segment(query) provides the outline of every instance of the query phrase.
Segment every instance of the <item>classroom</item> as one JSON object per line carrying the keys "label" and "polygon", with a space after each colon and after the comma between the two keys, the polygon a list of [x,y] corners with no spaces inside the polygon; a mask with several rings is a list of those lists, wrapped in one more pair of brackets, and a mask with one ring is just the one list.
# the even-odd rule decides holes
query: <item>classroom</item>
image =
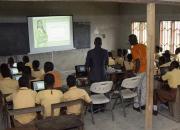
{"label": "classroom", "polygon": [[177,77],[180,76],[180,0],[1,0],[0,3],[0,108],[0,130],[43,130],[47,129],[58,130],[82,129],[87,130],[162,130],[180,130],[180,79]]}

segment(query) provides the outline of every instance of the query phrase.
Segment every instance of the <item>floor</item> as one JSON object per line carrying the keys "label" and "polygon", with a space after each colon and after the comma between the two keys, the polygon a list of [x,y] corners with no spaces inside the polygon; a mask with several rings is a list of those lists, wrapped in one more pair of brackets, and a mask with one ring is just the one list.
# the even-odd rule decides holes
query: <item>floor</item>
{"label": "floor", "polygon": [[[87,111],[87,114],[85,116],[85,130],[144,130],[144,122],[145,116],[144,111],[141,113],[135,111],[129,106],[130,107],[126,109],[127,113],[127,118],[123,117],[123,113],[121,108],[118,105],[114,111],[115,115],[115,121],[112,121],[111,114],[110,110],[103,113],[101,112],[94,115],[95,119],[95,125],[93,125],[91,121],[91,117],[89,113]],[[180,130],[180,123],[177,123],[164,117],[160,115],[156,116],[153,116],[153,130]],[[0,130],[3,130],[3,125],[1,121],[0,124]]]}
{"label": "floor", "polygon": [[[141,113],[135,111],[130,107],[126,109],[127,111],[127,118],[123,117],[123,114],[122,109],[117,107],[114,111],[115,115],[115,121],[112,121],[110,110],[104,113],[99,113],[95,114],[95,124],[94,126],[91,122],[91,118],[90,114],[87,114],[85,117],[85,130],[144,130],[145,116],[144,111]],[[153,116],[153,130],[180,130],[180,123],[176,123],[175,121],[170,120],[163,116],[159,115],[157,116]]]}

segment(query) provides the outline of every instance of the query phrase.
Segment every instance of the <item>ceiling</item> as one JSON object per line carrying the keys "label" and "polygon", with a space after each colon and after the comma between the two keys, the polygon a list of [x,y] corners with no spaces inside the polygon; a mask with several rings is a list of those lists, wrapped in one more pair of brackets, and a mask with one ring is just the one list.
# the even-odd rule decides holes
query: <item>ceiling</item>
{"label": "ceiling", "polygon": [[147,3],[151,2],[162,3],[166,3],[164,4],[169,3],[167,4],[171,3],[173,4],[180,3],[180,0],[0,0],[1,1],[12,2],[14,1],[19,2],[17,1],[21,2],[19,1],[23,2],[34,1],[32,2],[41,1],[45,2],[48,1],[57,1],[72,2],[112,2],[127,3]]}

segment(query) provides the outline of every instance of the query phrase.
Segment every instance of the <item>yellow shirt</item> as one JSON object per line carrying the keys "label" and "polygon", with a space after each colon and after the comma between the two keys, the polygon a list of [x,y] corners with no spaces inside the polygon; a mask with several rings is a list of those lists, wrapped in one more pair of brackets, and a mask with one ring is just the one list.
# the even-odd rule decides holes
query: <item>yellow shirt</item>
{"label": "yellow shirt", "polygon": [[15,92],[18,88],[18,81],[15,80],[8,77],[7,78],[3,78],[0,82],[0,91],[4,94],[11,94]]}
{"label": "yellow shirt", "polygon": [[[28,87],[21,87],[17,92],[12,95],[13,101],[13,108],[16,109],[24,108],[35,107],[35,102],[36,94],[37,94],[36,92],[32,90],[27,88]],[[16,120],[22,124],[26,124],[30,122],[36,118],[36,113],[29,113],[27,114],[17,115],[14,117],[15,119]]]}
{"label": "yellow shirt", "polygon": [[124,65],[126,70],[134,70],[134,66],[133,62],[124,61]]}
{"label": "yellow shirt", "polygon": [[33,63],[29,62],[25,64],[25,66],[29,66],[32,70],[32,64]]}
{"label": "yellow shirt", "polygon": [[180,62],[180,53],[176,55],[175,58],[176,61]]}
{"label": "yellow shirt", "polygon": [[109,65],[108,63],[109,66],[114,65],[115,65],[115,60],[110,57],[109,58]]}
{"label": "yellow shirt", "polygon": [[42,70],[36,71],[32,70],[32,77],[35,77],[37,79],[41,79],[44,74],[44,71]]}
{"label": "yellow shirt", "polygon": [[162,77],[163,80],[167,80],[170,88],[177,88],[178,85],[180,85],[180,77],[179,79],[180,74],[180,70],[178,69],[173,69],[173,70],[168,72],[164,75]]}
{"label": "yellow shirt", "polygon": [[[78,88],[75,86],[70,88],[69,89],[68,91],[64,93],[64,101],[69,101],[73,100],[82,99],[86,102],[89,103],[91,102],[91,99],[86,91],[82,89]],[[67,108],[67,113],[70,114],[75,114],[79,115],[81,112],[81,106],[79,105],[73,105]]]}
{"label": "yellow shirt", "polygon": [[[36,102],[37,104],[41,104],[45,108],[44,117],[48,117],[51,116],[51,104],[59,103],[62,102],[63,94],[60,90],[52,90],[52,92],[51,94],[51,90],[45,90],[38,92],[38,93],[36,97]],[[54,115],[57,116],[59,115],[60,109],[56,109],[54,112]]]}
{"label": "yellow shirt", "polygon": [[119,64],[119,65],[123,66],[124,61],[123,57],[116,57],[115,62],[115,64]]}

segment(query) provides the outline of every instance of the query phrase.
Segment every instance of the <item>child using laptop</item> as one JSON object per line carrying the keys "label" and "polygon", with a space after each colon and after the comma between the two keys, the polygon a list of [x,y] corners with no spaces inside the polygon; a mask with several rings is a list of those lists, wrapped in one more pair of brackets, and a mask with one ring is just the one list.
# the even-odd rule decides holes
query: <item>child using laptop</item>
{"label": "child using laptop", "polygon": [[132,60],[132,56],[133,55],[129,54],[127,56],[127,61],[124,61],[124,66],[126,71],[132,71],[134,68],[134,64]]}
{"label": "child using laptop", "polygon": [[[59,103],[62,102],[63,97],[63,93],[59,90],[53,89],[55,81],[55,79],[53,75],[54,74],[49,74],[49,73],[44,76],[44,81],[46,90],[43,90],[39,92],[38,93],[36,97],[36,103],[38,104],[42,104],[40,105],[44,106],[45,110],[44,115],[43,115],[45,118],[51,116],[51,104]],[[60,111],[59,109],[56,109],[54,113],[55,116],[58,116]]]}
{"label": "child using laptop", "polygon": [[38,60],[34,60],[32,63],[32,69],[33,67],[32,72],[32,76],[36,78],[37,79],[42,79],[40,78],[44,75],[44,71],[39,69],[40,63]]}
{"label": "child using laptop", "polygon": [[55,88],[60,88],[62,85],[61,75],[59,71],[55,70],[54,69],[54,64],[51,62],[46,62],[44,65],[44,71],[46,75],[48,73],[53,75],[55,80],[54,87]]}
{"label": "child using laptop", "polygon": [[[18,83],[19,81],[19,88],[16,92],[12,94],[13,105],[13,109],[19,109],[24,108],[35,107],[36,92],[30,89],[29,89],[28,85],[29,87],[29,78],[27,76],[23,76],[19,79]],[[22,124],[27,124],[33,121],[36,117],[36,113],[27,113],[29,114],[25,114],[17,115],[14,117],[16,121],[17,121]]]}

